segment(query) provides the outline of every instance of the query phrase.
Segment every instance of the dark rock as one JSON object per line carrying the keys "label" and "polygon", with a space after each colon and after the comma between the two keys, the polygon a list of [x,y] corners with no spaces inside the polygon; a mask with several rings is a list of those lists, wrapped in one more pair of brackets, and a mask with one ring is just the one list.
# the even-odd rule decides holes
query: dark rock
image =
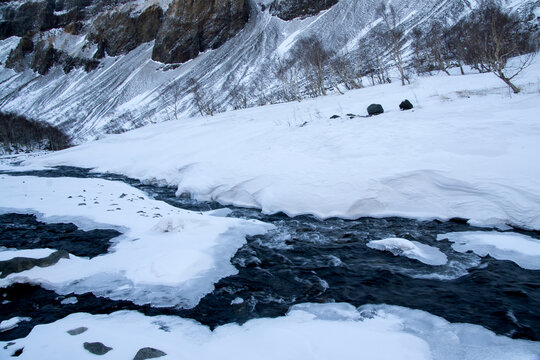
{"label": "dark rock", "polygon": [[98,67],[100,63],[99,60],[82,58],[78,57],[73,57],[66,54],[62,52],[58,52],[60,55],[58,61],[58,63],[62,64],[63,69],[66,74],[75,68],[83,67],[86,72],[90,72]]}
{"label": "dark rock", "polygon": [[400,103],[399,108],[402,110],[409,110],[413,109],[413,107],[412,103],[408,100],[406,99]]}
{"label": "dark rock", "polygon": [[1,273],[0,278],[4,278],[9,275],[13,273],[18,273],[23,271],[28,270],[36,266],[43,267],[47,267],[56,264],[59,260],[63,258],[68,259],[70,255],[65,251],[56,251],[47,257],[39,259],[21,257],[17,257],[10,260],[4,261],[0,261],[0,271]]}
{"label": "dark rock", "polygon": [[64,30],[65,32],[73,35],[77,35],[81,34],[81,31],[83,27],[83,23],[78,21],[74,21],[76,22],[72,22],[65,26]]}
{"label": "dark rock", "polygon": [[341,117],[338,115],[334,115],[329,118],[331,119],[336,119]]}
{"label": "dark rock", "polygon": [[45,31],[54,28],[56,24],[56,19],[54,15],[54,0],[46,0],[48,1],[33,2],[30,1],[24,2],[20,5],[8,6],[2,9],[2,18],[0,30],[0,39],[4,39],[13,36],[23,36],[29,32],[34,33],[40,31]]}
{"label": "dark rock", "polygon": [[274,0],[269,7],[271,14],[285,20],[291,20],[295,18],[303,18],[318,14],[320,11],[328,9],[337,3],[339,0]]}
{"label": "dark rock", "polygon": [[155,5],[150,7],[137,17],[133,17],[130,13],[124,12],[120,12],[106,13],[100,16],[94,21],[91,29],[88,35],[88,40],[98,44],[98,51],[94,57],[101,58],[107,53],[111,56],[115,56],[126,53],[134,49],[141,44],[154,40],[162,23],[163,15],[162,9],[159,6]]}
{"label": "dark rock", "polygon": [[379,115],[385,112],[383,108],[382,105],[378,104],[372,104],[368,106],[367,111],[369,116]]}
{"label": "dark rock", "polygon": [[67,333],[73,336],[79,335],[87,331],[89,329],[86,327],[79,327],[79,328],[68,330]]}
{"label": "dark rock", "polygon": [[145,347],[140,349],[135,356],[133,360],[141,360],[157,358],[167,355],[166,353],[160,350],[149,347]]}
{"label": "dark rock", "polygon": [[25,348],[22,348],[18,349],[10,356],[14,357],[18,357],[23,353],[24,349]]}
{"label": "dark rock", "polygon": [[34,52],[34,56],[30,65],[32,69],[42,75],[47,74],[51,68],[55,63],[59,57],[58,52],[50,45],[44,41],[42,41],[37,44]]}
{"label": "dark rock", "polygon": [[23,36],[15,49],[11,50],[7,59],[5,66],[14,70],[18,72],[23,71],[28,65],[30,57],[26,57],[34,50],[34,46],[31,34],[26,34],[28,35]]}
{"label": "dark rock", "polygon": [[239,32],[247,22],[249,17],[249,0],[209,0],[205,1],[175,0],[168,8],[162,26],[157,35],[151,59],[165,63],[182,63],[194,58],[201,52],[210,49],[216,49]]}
{"label": "dark rock", "polygon": [[27,35],[22,37],[18,45],[18,46],[24,55],[25,54],[32,52],[34,50],[34,46],[32,38],[29,34]]}
{"label": "dark rock", "polygon": [[94,342],[90,343],[86,341],[83,345],[86,350],[93,354],[98,355],[104,355],[111,350],[112,350],[112,348],[104,345],[103,343],[99,342]]}

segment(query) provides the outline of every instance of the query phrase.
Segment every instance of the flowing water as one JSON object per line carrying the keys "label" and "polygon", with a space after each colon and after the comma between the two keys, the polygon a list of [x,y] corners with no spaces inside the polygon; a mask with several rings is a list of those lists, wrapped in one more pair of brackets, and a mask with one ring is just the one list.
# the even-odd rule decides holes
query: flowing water
{"label": "flowing water", "polygon": [[[232,322],[242,323],[256,317],[274,317],[284,315],[292,304],[308,302],[347,302],[356,306],[382,303],[424,310],[451,321],[479,324],[499,334],[540,341],[540,272],[526,270],[509,261],[501,261],[488,257],[481,258],[471,253],[453,252],[448,241],[436,241],[436,236],[447,232],[493,230],[470,227],[463,219],[421,221],[401,218],[362,218],[355,220],[332,219],[322,220],[309,216],[289,217],[283,214],[266,215],[255,209],[227,207],[232,210],[228,216],[259,220],[274,224],[277,228],[264,235],[251,237],[232,259],[239,274],[221,279],[215,286],[215,290],[203,298],[194,309],[140,307],[128,301],[114,301],[88,294],[60,296],[53,292],[31,284],[16,284],[0,290],[0,320],[21,316],[33,318],[14,329],[0,333],[0,341],[24,337],[35,325],[54,321],[75,312],[108,313],[123,309],[137,310],[149,315],[177,315],[193,319],[212,327]],[[107,251],[110,239],[119,234],[113,230],[85,232],[77,229],[71,224],[42,224],[32,216],[8,214],[0,217],[0,246],[13,247],[13,239],[23,239],[19,248],[48,247],[90,257]],[[56,177],[97,177],[125,182],[146,192],[154,198],[185,209],[203,211],[224,208],[218,203],[196,201],[186,196],[175,197],[175,189],[142,183],[119,175],[91,173],[86,169],[59,167],[52,170],[16,173],[22,175]],[[415,260],[366,247],[367,241],[399,236],[437,247],[448,256],[448,264],[440,266],[430,266]],[[539,239],[540,233],[511,229]]]}

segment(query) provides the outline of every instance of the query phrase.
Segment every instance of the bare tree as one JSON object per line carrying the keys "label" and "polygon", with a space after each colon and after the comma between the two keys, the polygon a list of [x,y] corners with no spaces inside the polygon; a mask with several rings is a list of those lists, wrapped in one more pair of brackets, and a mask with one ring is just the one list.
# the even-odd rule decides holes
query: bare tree
{"label": "bare tree", "polygon": [[433,22],[424,33],[416,27],[411,34],[413,55],[412,64],[418,73],[430,72],[434,70],[442,71],[449,75],[449,69],[454,66],[457,66],[452,58],[452,48],[447,37],[448,33],[448,29],[438,22]]}
{"label": "bare tree", "polygon": [[335,86],[340,93],[339,84],[343,84],[347,90],[358,89],[363,87],[361,74],[358,62],[354,60],[351,56],[345,55],[338,56],[331,60],[329,67],[332,73],[334,78]]}
{"label": "bare tree", "polygon": [[182,98],[181,90],[179,85],[171,81],[169,85],[164,98],[166,102],[164,105],[168,120],[178,120],[180,102]]}
{"label": "bare tree", "polygon": [[193,79],[188,80],[188,86],[192,94],[194,102],[199,112],[202,116],[207,115],[213,116],[217,109],[217,108],[213,94],[207,90],[202,88],[199,82],[192,78]]}
{"label": "bare tree", "polygon": [[400,74],[402,85],[410,82],[405,72],[403,58],[403,47],[405,43],[405,38],[404,31],[402,27],[400,17],[396,9],[391,5],[386,5],[383,1],[377,9],[377,14],[382,20],[382,30],[379,37],[386,43],[389,48],[396,67]]}
{"label": "bare tree", "polygon": [[260,78],[255,82],[255,86],[251,88],[253,93],[257,95],[257,103],[259,106],[263,106],[269,103],[270,101],[267,94],[268,89],[266,89],[265,85],[265,81],[261,78]]}
{"label": "bare tree", "polygon": [[234,109],[243,109],[248,107],[248,95],[246,89],[243,85],[239,84],[236,84],[230,92],[230,95],[232,99]]}
{"label": "bare tree", "polygon": [[[461,44],[466,48],[466,58],[470,65],[477,66],[481,71],[490,72],[497,76],[517,94],[521,90],[511,81],[530,65],[538,50],[535,41],[535,34],[527,30],[516,14],[504,12],[496,2],[485,2],[467,17],[460,26],[466,29],[465,44]],[[520,56],[511,62],[509,59]]]}
{"label": "bare tree", "polygon": [[465,43],[467,34],[466,29],[462,26],[463,22],[458,22],[457,24],[444,30],[444,36],[448,54],[450,61],[454,62],[454,65],[459,67],[462,76],[465,74],[463,66],[466,62],[467,56],[467,52]]}
{"label": "bare tree", "polygon": [[386,63],[384,60],[384,49],[376,44],[378,43],[377,34],[375,34],[373,43],[368,40],[370,39],[364,38],[360,39],[359,44],[359,65],[361,74],[370,78],[372,85],[379,84],[383,84],[389,81],[388,71]]}
{"label": "bare tree", "polygon": [[423,74],[429,71],[429,64],[425,41],[425,35],[419,27],[417,27],[412,30],[411,35],[412,40],[411,45],[412,54],[411,63],[417,74]]}
{"label": "bare tree", "polygon": [[[299,71],[295,63],[291,60],[285,60],[279,59],[276,64],[273,70],[275,76],[281,81],[282,85],[282,93],[285,100],[290,101],[301,101],[300,90],[300,76]],[[259,89],[259,93],[262,93],[262,89]]]}
{"label": "bare tree", "polygon": [[302,70],[303,76],[306,81],[309,93],[313,97],[326,95],[325,78],[331,57],[333,55],[331,51],[325,48],[320,39],[314,36],[310,36],[298,40],[291,51],[291,58]]}

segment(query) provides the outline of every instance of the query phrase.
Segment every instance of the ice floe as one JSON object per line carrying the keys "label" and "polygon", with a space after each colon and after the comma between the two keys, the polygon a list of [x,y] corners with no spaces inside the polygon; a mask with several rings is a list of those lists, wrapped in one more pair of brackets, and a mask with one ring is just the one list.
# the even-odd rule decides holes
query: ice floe
{"label": "ice floe", "polygon": [[470,231],[466,232],[456,232],[437,235],[437,240],[448,240],[453,242],[452,247],[455,251],[462,252],[472,251],[478,255],[483,257],[489,255],[496,259],[503,260],[509,260],[514,262],[521,267],[530,270],[540,270],[540,240],[522,234],[511,232],[483,231]]}
{"label": "ice floe", "polygon": [[417,260],[428,265],[442,265],[446,264],[448,260],[446,255],[439,250],[438,248],[423,244],[422,243],[401,238],[386,238],[388,239],[374,240],[367,243],[367,246],[373,249],[388,251],[397,256],[403,256]]}

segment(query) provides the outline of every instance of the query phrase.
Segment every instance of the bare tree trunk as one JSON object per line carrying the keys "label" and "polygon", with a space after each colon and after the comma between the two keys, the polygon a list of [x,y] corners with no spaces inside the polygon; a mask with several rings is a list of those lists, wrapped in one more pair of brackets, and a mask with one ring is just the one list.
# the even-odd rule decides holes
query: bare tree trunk
{"label": "bare tree trunk", "polygon": [[505,76],[504,73],[499,71],[496,75],[506,84],[510,87],[514,94],[518,94],[521,90],[514,84],[512,83],[510,79]]}

